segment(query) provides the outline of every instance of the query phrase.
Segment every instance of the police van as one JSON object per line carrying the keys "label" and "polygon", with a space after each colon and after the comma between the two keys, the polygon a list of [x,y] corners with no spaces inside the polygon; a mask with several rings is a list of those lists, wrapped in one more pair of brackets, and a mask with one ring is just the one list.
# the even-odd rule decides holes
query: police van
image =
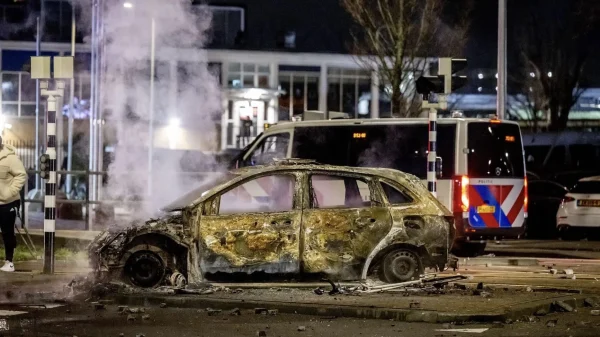
{"label": "police van", "polygon": [[[462,256],[473,256],[481,254],[485,248],[486,240],[506,238],[519,238],[524,232],[527,216],[527,181],[521,129],[517,123],[490,117],[489,119],[455,118],[438,118],[437,135],[437,197],[455,216],[455,254]],[[428,143],[428,120],[424,118],[405,118],[401,119],[347,119],[289,122],[270,126],[242,151],[232,162],[233,168],[266,164],[277,158],[296,158],[311,159],[324,164],[365,167],[381,167],[397,169],[417,176],[426,184]]]}

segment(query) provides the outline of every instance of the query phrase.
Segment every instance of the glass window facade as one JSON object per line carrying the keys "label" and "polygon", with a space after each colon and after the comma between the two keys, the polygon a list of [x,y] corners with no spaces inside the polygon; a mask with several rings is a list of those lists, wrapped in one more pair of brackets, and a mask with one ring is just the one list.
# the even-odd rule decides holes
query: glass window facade
{"label": "glass window facade", "polygon": [[362,70],[352,69],[329,68],[327,76],[328,80],[328,84],[327,107],[328,111],[332,111],[348,113],[351,117],[362,118],[366,118],[370,117],[370,106],[359,108],[359,103],[365,95],[370,95],[371,91],[371,77],[370,72]]}
{"label": "glass window facade", "polygon": [[283,92],[279,97],[279,104],[280,110],[287,112],[288,120],[292,117],[301,115],[306,110],[318,110],[319,84],[319,72],[280,72],[279,77],[279,84]]}
{"label": "glass window facade", "polygon": [[254,87],[263,88],[269,88],[269,74],[270,76],[269,66],[265,64],[237,63],[230,63],[228,66],[227,86],[230,88],[250,88]]}

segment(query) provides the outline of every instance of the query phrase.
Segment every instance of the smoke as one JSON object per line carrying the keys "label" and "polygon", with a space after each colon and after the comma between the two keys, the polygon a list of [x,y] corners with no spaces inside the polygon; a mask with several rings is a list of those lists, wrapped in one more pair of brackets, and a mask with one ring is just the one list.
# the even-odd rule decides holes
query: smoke
{"label": "smoke", "polygon": [[[188,192],[200,178],[181,174],[182,168],[186,163],[183,151],[175,151],[169,148],[183,142],[195,149],[214,150],[216,146],[216,127],[214,122],[221,108],[221,96],[218,79],[208,68],[207,60],[202,48],[207,41],[207,33],[211,23],[210,10],[204,6],[192,6],[188,0],[144,0],[130,2],[130,8],[124,7],[122,2],[117,2],[107,8],[103,17],[105,32],[103,57],[106,65],[102,74],[103,85],[101,95],[104,117],[114,130],[115,144],[114,156],[108,170],[108,183],[104,193],[110,200],[142,200],[144,208],[134,216],[145,219],[166,203]],[[150,65],[153,26],[154,24],[155,60],[154,92],[151,96]],[[151,174],[149,169],[150,121],[153,121],[154,144]],[[214,157],[206,156],[206,161],[214,161]],[[150,108],[152,96],[154,100],[154,109]],[[183,58],[185,62],[172,63]]]}

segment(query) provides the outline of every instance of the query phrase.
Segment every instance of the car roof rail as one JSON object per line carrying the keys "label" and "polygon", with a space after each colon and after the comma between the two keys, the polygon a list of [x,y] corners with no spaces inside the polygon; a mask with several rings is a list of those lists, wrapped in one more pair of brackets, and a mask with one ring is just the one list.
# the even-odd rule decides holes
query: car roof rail
{"label": "car roof rail", "polygon": [[313,164],[311,165],[316,165],[320,164],[315,160],[311,159],[295,158],[274,158],[272,164],[273,165],[308,165]]}

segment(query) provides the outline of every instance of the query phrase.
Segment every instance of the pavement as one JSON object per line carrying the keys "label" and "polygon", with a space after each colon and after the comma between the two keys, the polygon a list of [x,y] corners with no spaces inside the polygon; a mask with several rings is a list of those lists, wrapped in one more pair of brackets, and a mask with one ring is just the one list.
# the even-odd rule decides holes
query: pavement
{"label": "pavement", "polygon": [[548,337],[596,337],[600,328],[600,317],[591,315],[589,310],[567,313],[551,313],[545,316],[535,318],[530,322],[504,322],[469,324],[429,323],[408,323],[404,322],[280,313],[273,315],[256,315],[253,310],[240,310],[238,315],[230,315],[228,311],[214,314],[198,309],[149,306],[144,307],[145,313],[131,314],[121,314],[116,305],[107,305],[104,309],[96,310],[89,304],[55,303],[49,306],[27,307],[15,306],[7,308],[0,306],[0,310],[23,311],[27,313],[6,317],[0,320],[0,329],[5,330],[6,335],[31,337],[36,336],[77,336],[100,337],[110,336],[139,337],[192,337],[233,336],[250,337],[263,336],[267,337],[284,336],[301,337],[366,336],[389,337],[405,336],[418,337],[482,336],[491,337],[543,336]]}

